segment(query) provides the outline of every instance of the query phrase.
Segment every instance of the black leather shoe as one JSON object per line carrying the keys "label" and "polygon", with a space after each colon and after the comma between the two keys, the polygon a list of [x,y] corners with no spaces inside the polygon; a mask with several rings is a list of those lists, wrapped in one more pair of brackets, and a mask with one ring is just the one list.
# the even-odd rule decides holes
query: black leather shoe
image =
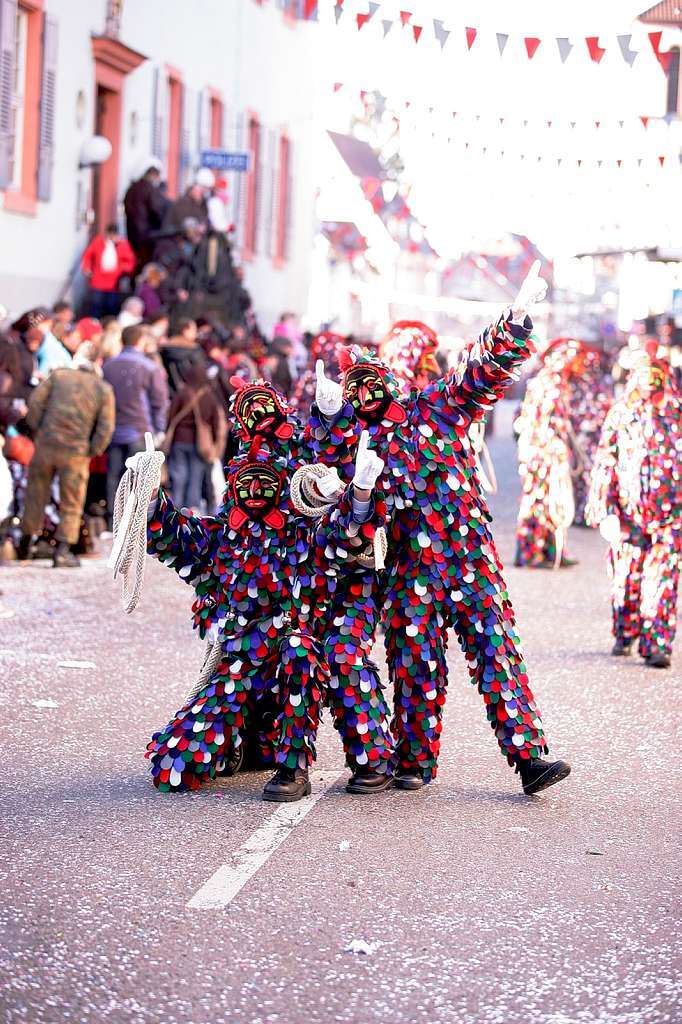
{"label": "black leather shoe", "polygon": [[425,783],[423,775],[417,768],[412,770],[399,770],[396,774],[394,783],[396,787],[401,789],[415,791],[424,787]]}
{"label": "black leather shoe", "polygon": [[632,652],[632,639],[616,639],[611,652],[612,656],[629,656]]}
{"label": "black leather shoe", "polygon": [[312,793],[311,786],[307,770],[299,769],[291,769],[280,766],[275,774],[264,787],[263,796],[264,801],[279,802],[295,802]]}
{"label": "black leather shoe", "polygon": [[569,764],[562,761],[548,762],[538,759],[521,760],[517,762],[524,792],[529,795],[539,792],[561,781],[570,774],[571,768]]}
{"label": "black leather shoe", "polygon": [[242,769],[244,762],[246,750],[244,741],[237,747],[232,747],[224,763],[224,768],[221,774],[225,776],[234,776]]}
{"label": "black leather shoe", "polygon": [[658,652],[650,655],[645,658],[646,664],[652,667],[659,668],[669,668],[671,664],[671,657],[663,652]]}
{"label": "black leather shoe", "polygon": [[358,771],[351,777],[346,786],[346,792],[354,794],[366,794],[382,792],[392,787],[394,781],[392,776],[372,770],[367,770],[363,771]]}

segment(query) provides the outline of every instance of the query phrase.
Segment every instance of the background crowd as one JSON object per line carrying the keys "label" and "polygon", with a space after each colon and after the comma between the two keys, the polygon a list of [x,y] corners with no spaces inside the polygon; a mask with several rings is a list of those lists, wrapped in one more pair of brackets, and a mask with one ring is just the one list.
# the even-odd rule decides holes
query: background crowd
{"label": "background crowd", "polygon": [[173,203],[166,198],[158,162],[150,158],[146,172],[128,188],[125,198],[126,238],[114,223],[93,237],[82,257],[81,268],[89,286],[79,306],[61,300],[53,308],[35,307],[14,320],[0,308],[0,434],[4,459],[0,471],[0,510],[2,558],[50,557],[57,566],[78,566],[78,554],[90,550],[97,535],[111,529],[115,493],[128,456],[144,447],[144,433],[149,430],[167,453],[168,486],[180,506],[214,508],[222,493],[222,466],[231,453],[225,413],[234,388],[230,378],[265,377],[289,398],[311,362],[310,337],[300,334],[297,315],[284,311],[269,340],[261,333],[241,269],[233,259],[224,183],[202,167],[185,193]]}
{"label": "background crowd", "polygon": [[[92,549],[96,536],[111,530],[115,493],[129,456],[144,448],[144,433],[150,431],[167,454],[167,486],[178,505],[212,511],[220,500],[224,484],[223,467],[232,453],[226,415],[235,377],[269,379],[306,418],[315,388],[314,362],[322,357],[328,372],[335,377],[337,345],[352,341],[330,333],[302,334],[296,314],[283,312],[269,340],[261,332],[240,266],[234,262],[224,183],[205,167],[198,170],[188,190],[173,203],[166,197],[159,163],[151,158],[143,175],[129,186],[124,201],[127,238],[114,223],[92,238],[82,257],[81,268],[89,286],[77,310],[69,301],[32,309],[15,319],[0,314],[0,437],[4,443],[0,463],[0,558],[52,558],[56,566],[78,566],[78,555]],[[588,386],[573,416],[576,433],[593,417],[590,443],[594,448],[603,416],[594,417],[599,393],[609,394],[627,362],[628,348],[589,353],[598,386],[581,371],[581,385]],[[641,323],[641,331],[670,346],[672,326],[667,323]],[[442,373],[448,366],[442,349],[435,355]],[[577,492],[579,523],[586,495]],[[589,480],[588,463],[582,473]]]}

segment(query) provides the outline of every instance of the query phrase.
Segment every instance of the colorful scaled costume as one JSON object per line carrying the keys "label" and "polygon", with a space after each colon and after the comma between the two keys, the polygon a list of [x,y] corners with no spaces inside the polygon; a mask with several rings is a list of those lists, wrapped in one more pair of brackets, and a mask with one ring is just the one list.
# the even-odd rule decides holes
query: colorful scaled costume
{"label": "colorful scaled costume", "polygon": [[[336,466],[345,479],[360,429],[368,429],[372,444],[387,466],[378,484],[383,489],[392,523],[385,581],[367,581],[361,612],[372,631],[384,603],[387,657],[395,692],[395,729],[398,747],[398,785],[416,789],[436,776],[447,675],[445,658],[448,627],[454,626],[503,753],[523,773],[546,749],[541,723],[531,692],[514,625],[514,615],[489,527],[490,517],[476,479],[474,456],[467,432],[472,422],[480,418],[505,390],[529,352],[530,321],[515,323],[505,316],[464,353],[459,367],[446,377],[403,398],[391,370],[375,357],[350,349],[342,366],[345,403],[332,423],[314,411],[308,435],[315,446],[316,458]],[[357,594],[338,589],[335,622],[344,623],[359,604]],[[555,782],[569,773],[569,766],[557,761]]]}
{"label": "colorful scaled costume", "polygon": [[[337,716],[345,709],[346,723],[338,716],[339,727],[349,735],[346,748],[348,763],[355,774],[368,766],[380,773],[389,773],[393,752],[393,743],[386,726],[389,716],[377,668],[370,658],[380,611],[377,601],[378,583],[373,561],[369,556],[349,563],[337,581],[322,637],[330,668],[330,677],[327,684],[330,703]],[[342,443],[328,447],[319,445],[319,414],[315,407],[308,427],[302,431],[285,399],[269,384],[258,380],[236,391],[231,411],[242,445],[249,445],[257,438],[272,446],[279,442],[289,445],[293,454],[291,464],[322,462],[338,470],[344,483],[351,483],[353,473],[359,435],[341,415],[335,422],[332,434]],[[377,522],[385,513],[385,505],[377,500]],[[346,426],[351,429],[353,442],[347,446],[344,442]],[[347,410],[352,418],[352,407]]]}
{"label": "colorful scaled costume", "polygon": [[584,344],[572,363],[569,379],[569,415],[576,451],[576,465],[573,474],[573,485],[575,505],[575,525],[586,526],[585,514],[594,462],[605,418],[613,401],[613,377],[603,370],[602,355],[597,349]]}
{"label": "colorful scaled costume", "polygon": [[[155,734],[148,748],[155,785],[164,790],[194,788],[223,771],[235,748],[239,747],[246,718],[261,694],[278,692],[278,715],[271,734],[262,739],[275,744],[277,765],[305,771],[315,757],[315,740],[322,698],[330,677],[322,639],[338,576],[354,553],[358,538],[372,541],[377,514],[361,526],[353,518],[352,501],[347,491],[337,506],[313,523],[297,512],[290,497],[288,461],[256,447],[235,458],[229,466],[226,501],[217,518],[196,517],[176,508],[162,491],[149,520],[149,550],[198,591],[194,607],[195,624],[202,635],[210,631],[213,647],[207,677],[162,731]],[[371,733],[354,708],[354,703],[331,691],[328,699],[350,763],[376,763],[383,757],[385,744],[374,750],[374,735],[387,736],[388,724]]]}
{"label": "colorful scaled costume", "polygon": [[518,459],[522,490],[517,526],[516,566],[551,567],[571,563],[565,552],[567,530],[573,520],[575,510],[571,475],[572,457],[570,406],[569,367],[579,351],[580,343],[570,339],[557,339],[546,348],[539,371],[528,380],[526,392],[515,428],[518,433]]}
{"label": "colorful scaled costume", "polygon": [[669,365],[656,360],[654,352],[652,359],[645,358],[631,371],[623,396],[614,403],[605,421],[595,462],[587,513],[589,524],[598,525],[611,544],[609,561],[612,579],[614,654],[627,654],[638,638],[640,655],[656,667],[668,667],[676,628],[677,595],[682,557],[682,410],[680,393]]}

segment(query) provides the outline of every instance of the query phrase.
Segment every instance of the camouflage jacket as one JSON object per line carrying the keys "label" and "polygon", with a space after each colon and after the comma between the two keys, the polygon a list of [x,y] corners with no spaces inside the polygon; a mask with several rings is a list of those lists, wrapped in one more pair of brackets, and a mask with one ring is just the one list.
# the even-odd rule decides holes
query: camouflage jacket
{"label": "camouflage jacket", "polygon": [[105,452],[113,433],[115,420],[115,406],[113,389],[92,368],[60,368],[53,371],[36,389],[30,399],[29,410],[26,420],[38,443],[59,447],[74,455],[95,456]]}

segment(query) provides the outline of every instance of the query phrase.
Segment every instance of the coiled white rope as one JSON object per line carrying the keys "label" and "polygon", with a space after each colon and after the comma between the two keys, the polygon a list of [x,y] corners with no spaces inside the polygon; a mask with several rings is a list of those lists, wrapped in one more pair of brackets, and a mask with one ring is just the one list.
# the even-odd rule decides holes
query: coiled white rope
{"label": "coiled white rope", "polygon": [[145,437],[146,450],[126,461],[127,468],[118,486],[113,512],[113,545],[107,564],[113,571],[114,578],[122,577],[122,600],[124,611],[129,614],[135,609],[140,599],[144,576],[147,548],[148,509],[153,496],[160,484],[162,466],[165,460],[164,453],[155,450],[151,434],[147,433]]}

